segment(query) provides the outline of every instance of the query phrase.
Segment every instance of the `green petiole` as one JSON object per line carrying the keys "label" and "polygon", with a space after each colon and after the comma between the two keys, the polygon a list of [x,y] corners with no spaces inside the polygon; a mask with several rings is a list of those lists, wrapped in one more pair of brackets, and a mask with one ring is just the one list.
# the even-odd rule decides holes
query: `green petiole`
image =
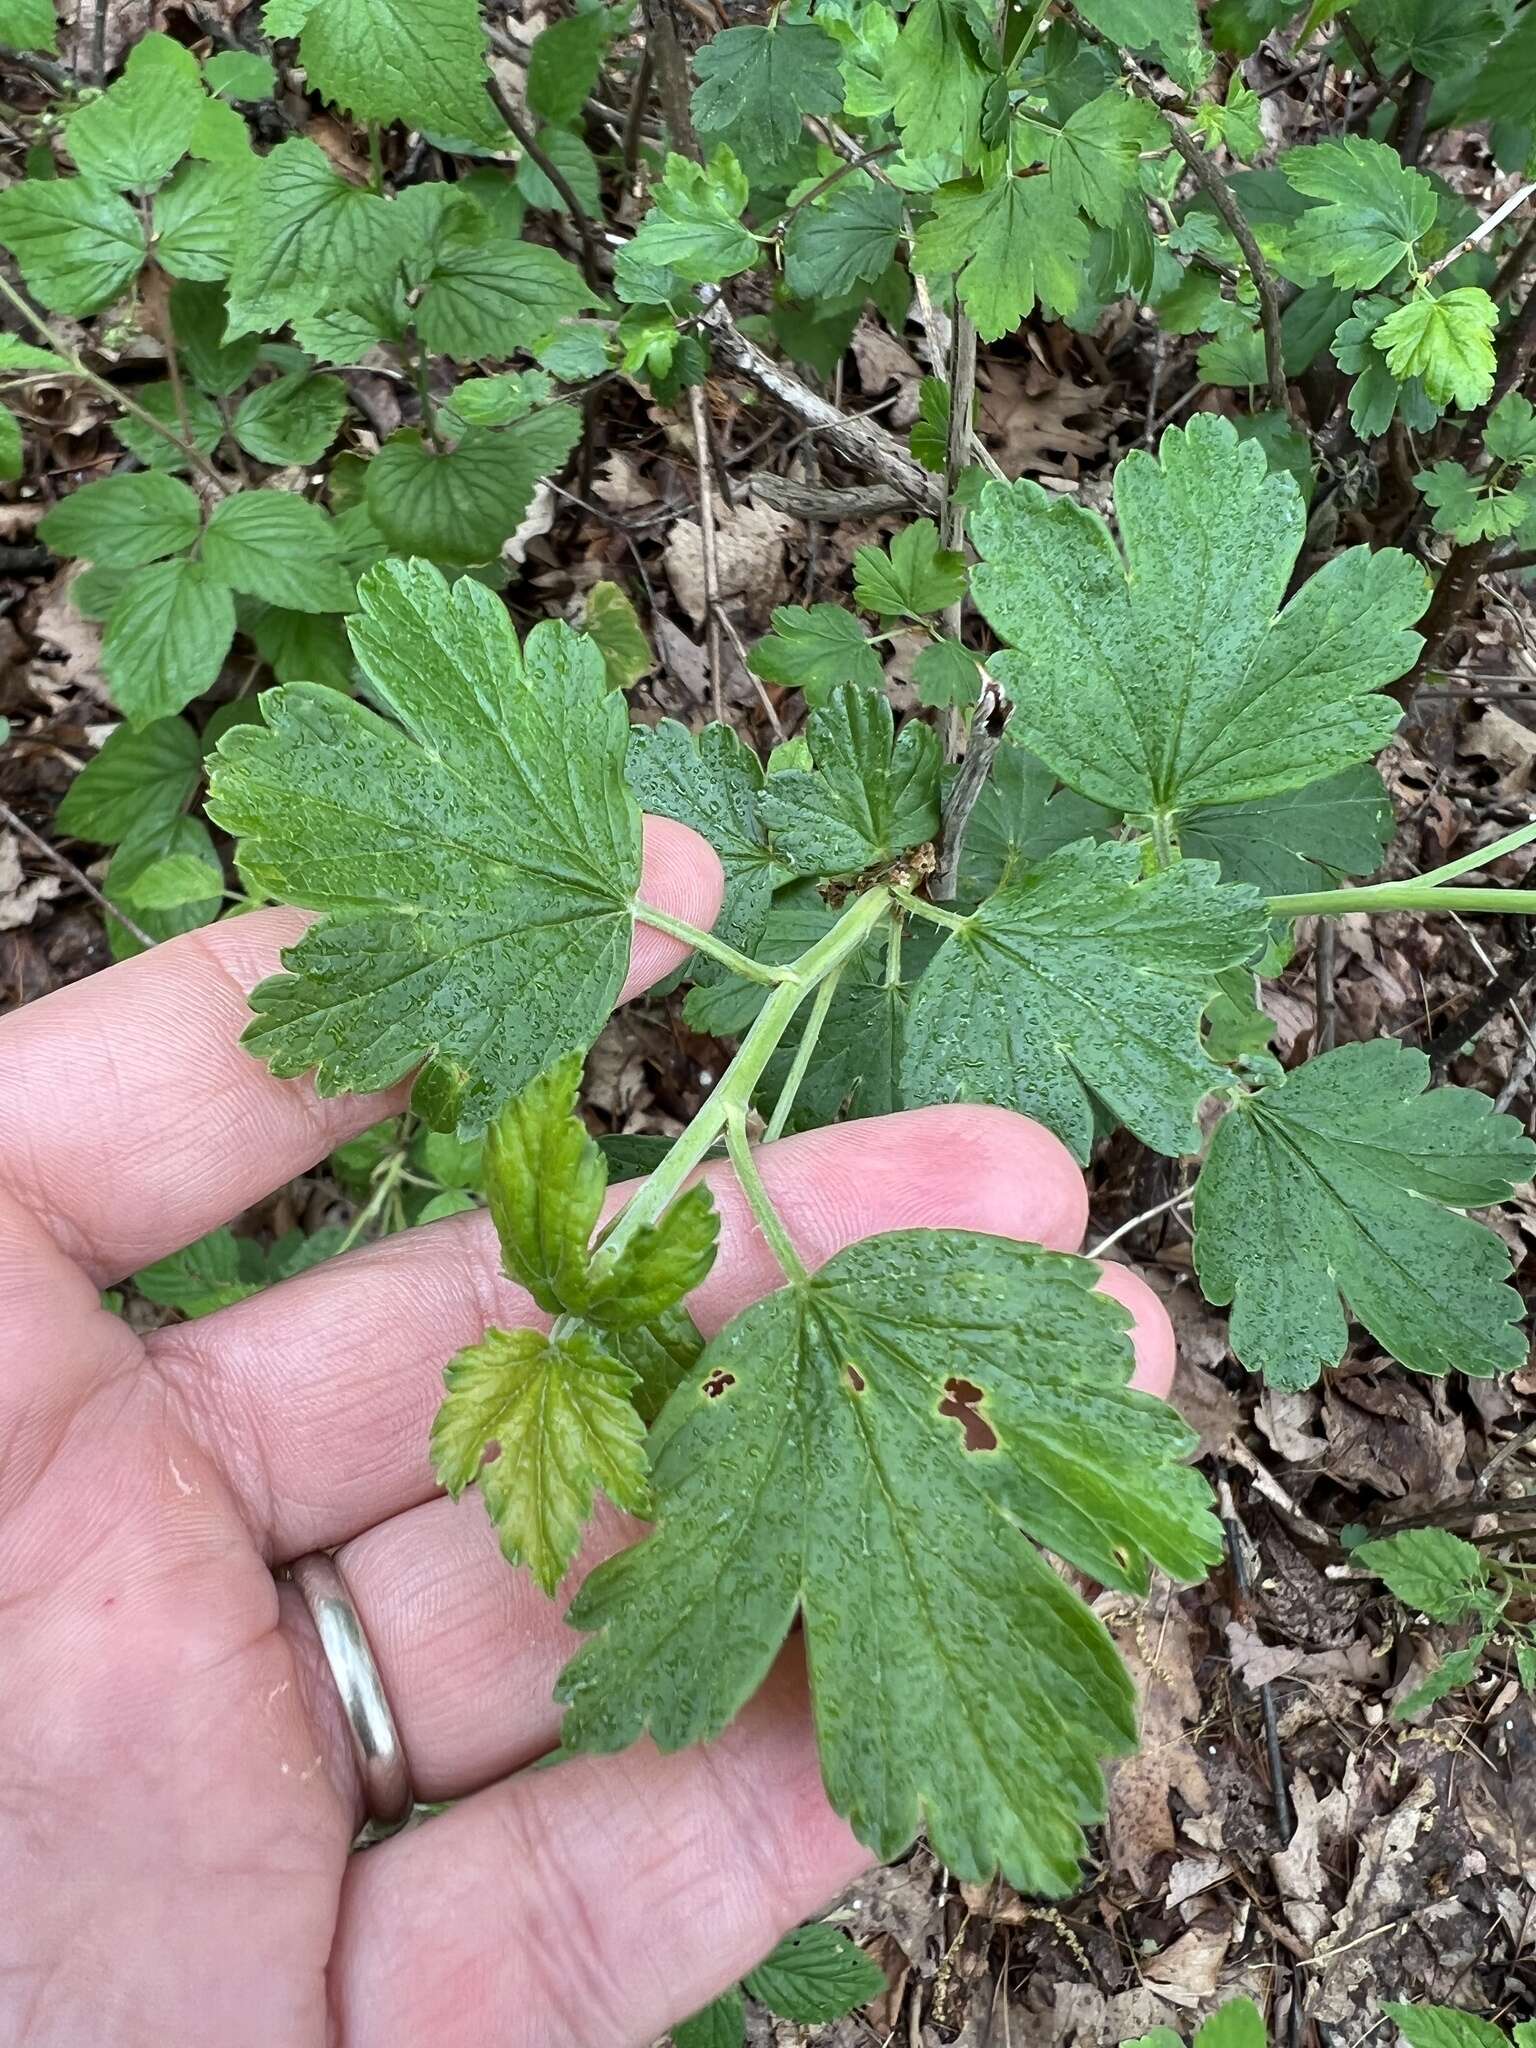
{"label": "green petiole", "polygon": [[797,981],[797,969],[793,966],[777,966],[755,960],[706,931],[635,898],[629,907],[636,920],[680,940],[747,980],[769,986]]}

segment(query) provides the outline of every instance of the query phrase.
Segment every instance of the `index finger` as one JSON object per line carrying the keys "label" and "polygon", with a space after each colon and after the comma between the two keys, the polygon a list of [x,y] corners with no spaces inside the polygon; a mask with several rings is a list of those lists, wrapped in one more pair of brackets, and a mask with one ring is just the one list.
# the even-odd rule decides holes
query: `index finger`
{"label": "index finger", "polygon": [[[379,1095],[318,1098],[308,1078],[280,1081],[238,1041],[249,1019],[248,990],[279,967],[278,955],[311,922],[303,913],[273,907],[193,932],[29,1006],[0,1024],[0,1185],[41,1218],[58,1244],[102,1284],[195,1241],[321,1158],[342,1141],[406,1105],[407,1083]],[[657,908],[706,929],[717,914],[723,884],[718,859],[704,840],[683,825],[647,817],[641,895]],[[636,927],[624,1001],[678,966],[687,947],[646,926]]]}

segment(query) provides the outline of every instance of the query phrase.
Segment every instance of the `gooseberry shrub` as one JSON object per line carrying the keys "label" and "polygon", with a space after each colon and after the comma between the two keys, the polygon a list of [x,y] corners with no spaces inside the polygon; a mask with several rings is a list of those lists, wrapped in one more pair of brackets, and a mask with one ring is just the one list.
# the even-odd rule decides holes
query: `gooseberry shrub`
{"label": "gooseberry shrub", "polygon": [[[1394,822],[1375,761],[1484,573],[1514,567],[1536,535],[1530,236],[1517,204],[1483,217],[1423,163],[1427,122],[1477,131],[1502,170],[1529,168],[1536,115],[1536,6],[1358,0],[1338,44],[1327,10],[1260,0],[1127,0],[789,0],[686,51],[667,7],[573,6],[526,48],[520,103],[493,73],[475,0],[271,0],[241,46],[198,55],[167,34],[144,36],[104,91],[63,69],[48,9],[0,0],[0,28],[57,94],[31,120],[26,172],[0,192],[0,237],[21,272],[0,371],[21,403],[29,380],[77,377],[120,407],[121,466],[59,497],[38,531],[71,559],[124,725],[71,789],[60,823],[114,852],[107,894],[134,912],[122,949],[209,921],[230,892],[194,795],[234,843],[240,901],[300,904],[318,917],[252,999],[251,1053],[333,1095],[413,1080],[417,1134],[359,1157],[373,1220],[414,1225],[484,1196],[511,1276],[549,1326],[490,1331],[450,1362],[431,1452],[444,1488],[480,1491],[509,1561],[557,1593],[599,1494],[654,1526],[582,1584],[568,1617],[588,1637],[559,1680],[567,1751],[707,1741],[735,1716],[800,1623],[828,1795],[882,1857],[926,1831],[951,1871],[1055,1895],[1074,1887],[1108,1758],[1135,1745],[1133,1685],[1082,1589],[1201,1578],[1222,1538],[1185,1424],[1132,1386],[1128,1322],[1091,1261],[967,1231],[895,1231],[809,1270],[757,1169],[757,1146],[788,1131],[925,1104],[994,1103],[1038,1119],[1082,1161],[1111,1130],[1188,1166],[1197,1278],[1245,1367],[1297,1389],[1342,1360],[1352,1324],[1416,1372],[1509,1373],[1526,1357],[1503,1241],[1468,1213],[1504,1200],[1536,1160],[1518,1125],[1394,1038],[1339,1046],[1286,1073],[1270,1050],[1263,986],[1289,959],[1296,920],[1348,912],[1530,911],[1536,894],[1464,882],[1536,827],[1425,875],[1376,884]],[[733,723],[633,725],[625,695],[647,653],[624,593],[518,633],[505,546],[617,377],[678,408],[712,371],[754,381],[887,486],[911,517],[855,556],[849,603],[779,607],[750,664],[799,729],[767,758]],[[1091,329],[1124,301],[1149,310],[1220,403],[1122,455],[1104,505],[994,473],[972,430],[976,351],[1035,319]],[[623,984],[637,922],[689,945],[683,1017],[738,1049],[696,1115],[616,1213],[579,1105],[582,1064]],[[902,326],[916,289],[933,368],[906,445],[820,394],[867,307]],[[1276,35],[1384,82],[1353,124],[1280,148],[1241,61]],[[686,1305],[714,1261],[719,1219],[694,1169],[723,1147],[784,1281],[705,1343]],[[727,896],[714,931],[694,931],[639,899],[642,811],[694,826],[721,856]],[[150,1296],[197,1314],[345,1245],[250,1258],[223,1234],[140,1279]],[[1383,544],[1337,545],[1383,437],[1422,464]],[[335,110],[355,161],[295,131],[278,70]],[[897,717],[880,650],[898,626],[923,637],[914,709]],[[357,365],[394,378],[410,423],[366,434]],[[207,707],[237,637],[277,687]],[[112,350],[128,332],[159,344],[163,383],[117,379]],[[605,77],[634,86],[634,123],[603,130]],[[621,182],[644,189],[637,224],[604,225]],[[672,147],[647,139],[654,75]],[[17,425],[0,442],[13,477],[28,459]]]}

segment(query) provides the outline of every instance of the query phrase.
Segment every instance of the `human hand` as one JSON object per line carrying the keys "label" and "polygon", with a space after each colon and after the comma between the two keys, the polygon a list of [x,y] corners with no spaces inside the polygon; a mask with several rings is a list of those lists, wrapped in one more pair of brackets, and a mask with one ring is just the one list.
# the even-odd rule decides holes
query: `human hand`
{"label": "human hand", "polygon": [[[279,1081],[238,1045],[249,990],[303,927],[298,913],[267,909],[181,938],[30,1007],[0,1025],[0,1946],[3,2035],[36,2048],[153,2048],[215,2040],[224,2048],[508,2048],[640,2044],[706,2002],[854,1877],[869,1858],[823,1798],[802,1680],[792,1656],[718,1743],[666,1757],[642,1747],[513,1778],[558,1739],[551,1683],[577,1641],[524,1573],[509,1570],[478,1502],[451,1503],[435,1489],[426,1446],[447,1357],[486,1328],[536,1320],[524,1296],[500,1277],[489,1217],[462,1214],[356,1252],[206,1319],[139,1338],[99,1304],[98,1289],[203,1235],[404,1102],[405,1093],[318,1101],[307,1081]],[[971,1227],[1075,1249],[1087,1220],[1084,1182],[1064,1149],[1040,1128],[1002,1110],[944,1107],[822,1130],[764,1149],[760,1168],[809,1265],[866,1234],[913,1225]],[[340,1701],[301,1599],[272,1568],[333,1545],[400,1726],[417,1798],[460,1802],[425,1825],[349,1859],[364,1808]],[[710,1173],[723,1223],[718,1263],[690,1304],[708,1333],[781,1277],[724,1165]],[[687,829],[648,819],[643,895],[674,915],[707,926],[720,902],[715,856]],[[1102,1283],[1136,1315],[1137,1384],[1163,1393],[1172,1375],[1172,1329],[1150,1289],[1113,1266]],[[625,994],[632,997],[678,964],[678,944],[641,925]],[[632,1538],[635,1525],[607,1511],[593,1525],[579,1571]]]}

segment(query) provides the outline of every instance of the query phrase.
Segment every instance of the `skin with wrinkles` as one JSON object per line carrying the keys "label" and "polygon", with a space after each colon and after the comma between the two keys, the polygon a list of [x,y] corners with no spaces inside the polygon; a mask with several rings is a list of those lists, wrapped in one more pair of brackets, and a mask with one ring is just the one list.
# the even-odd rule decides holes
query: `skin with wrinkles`
{"label": "skin with wrinkles", "polygon": [[[715,1744],[661,1758],[647,1747],[508,1779],[555,1740],[551,1681],[577,1640],[527,1578],[506,1568],[479,1503],[450,1503],[433,1487],[426,1447],[444,1359],[487,1327],[540,1324],[526,1297],[500,1277],[489,1217],[468,1213],[357,1252],[211,1317],[141,1339],[99,1305],[98,1290],[231,1218],[403,1101],[405,1092],[319,1101],[307,1079],[278,1080],[238,1045],[247,996],[304,928],[300,913],[268,909],[180,939],[27,1008],[0,1027],[0,1492],[0,2011],[6,2040],[46,2048],[216,2040],[230,2048],[426,2048],[472,2040],[497,2048],[647,2041],[738,1976],[857,1873],[867,1856],[826,1804],[794,1658]],[[1054,1137],[1006,1111],[945,1106],[817,1132],[764,1149],[761,1170],[811,1266],[870,1233],[926,1224],[965,1227],[1074,1248],[1087,1219],[1083,1181]],[[310,1548],[333,1545],[370,1634],[423,1798],[462,1802],[426,1826],[349,1860],[361,1807],[337,1703],[300,1602],[271,1569]],[[712,1174],[722,1218],[722,1255],[693,1304],[708,1331],[776,1283],[775,1264],[724,1168]],[[719,864],[687,828],[647,821],[644,894],[673,915],[707,925],[720,902]],[[1172,1374],[1172,1332],[1149,1289],[1118,1267],[1103,1284],[1137,1316],[1138,1384],[1163,1392]],[[677,943],[641,929],[624,994],[633,995],[678,964]],[[634,1527],[610,1512],[594,1523],[578,1574],[626,1543]]]}

